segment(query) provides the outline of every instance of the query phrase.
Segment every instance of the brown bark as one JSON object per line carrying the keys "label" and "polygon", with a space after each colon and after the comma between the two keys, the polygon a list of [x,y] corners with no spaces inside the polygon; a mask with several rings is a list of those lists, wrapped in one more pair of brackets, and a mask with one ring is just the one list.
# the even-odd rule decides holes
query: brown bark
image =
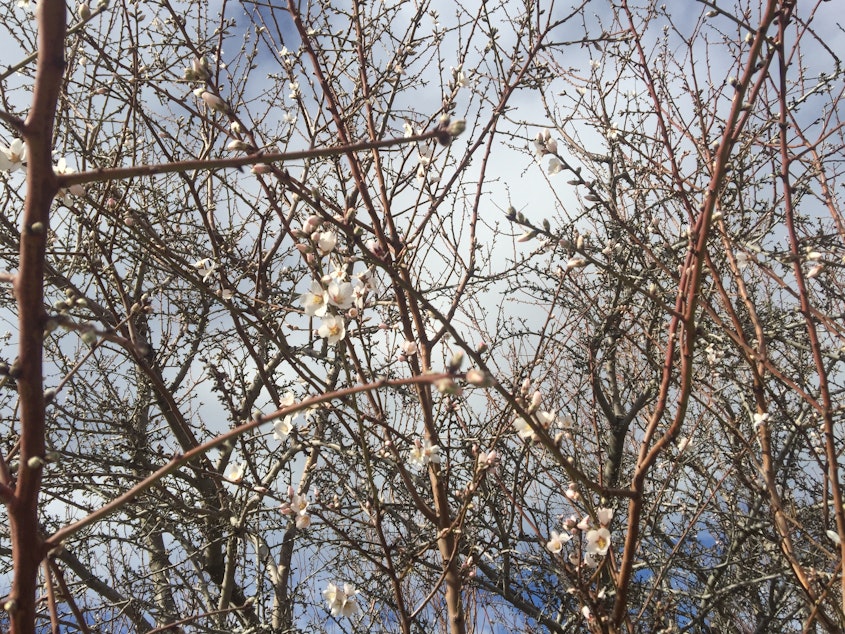
{"label": "brown bark", "polygon": [[19,271],[15,281],[15,290],[19,314],[19,373],[17,380],[20,409],[20,463],[14,497],[8,504],[14,571],[12,589],[5,607],[10,612],[12,634],[35,633],[35,599],[39,566],[47,551],[38,530],[38,501],[45,450],[45,404],[42,367],[43,333],[46,315],[43,305],[43,283],[45,268],[45,250],[49,224],[49,210],[57,189],[51,154],[54,120],[64,68],[65,2],[57,0],[45,0],[38,4],[37,18],[39,27],[37,65],[32,108],[25,122],[23,131],[28,153],[27,193],[21,230]]}

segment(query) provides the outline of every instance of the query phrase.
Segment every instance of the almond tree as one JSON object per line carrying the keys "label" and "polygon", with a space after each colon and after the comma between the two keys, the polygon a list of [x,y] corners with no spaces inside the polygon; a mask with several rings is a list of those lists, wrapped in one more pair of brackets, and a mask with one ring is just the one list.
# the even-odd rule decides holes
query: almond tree
{"label": "almond tree", "polygon": [[0,546],[6,629],[13,631],[452,631],[839,631],[845,621],[841,561],[845,522],[839,484],[842,224],[836,191],[842,156],[841,75],[830,3],[666,4],[589,0],[570,6],[526,1],[440,7],[428,2],[102,2],[94,7],[44,0],[6,5],[0,14],[4,35],[20,49],[0,52],[0,146],[5,339],[0,493],[10,522]]}

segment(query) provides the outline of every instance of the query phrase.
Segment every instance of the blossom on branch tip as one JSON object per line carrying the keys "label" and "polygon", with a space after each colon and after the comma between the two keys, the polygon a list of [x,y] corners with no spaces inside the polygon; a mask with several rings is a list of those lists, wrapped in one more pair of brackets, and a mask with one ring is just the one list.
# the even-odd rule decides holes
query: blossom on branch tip
{"label": "blossom on branch tip", "polygon": [[250,144],[244,141],[236,139],[232,141],[227,144],[227,150],[232,151],[250,151],[254,148]]}
{"label": "blossom on branch tip", "polygon": [[499,457],[498,453],[494,448],[488,452],[480,451],[477,458],[478,460],[478,469],[481,470],[495,468],[499,461]]}
{"label": "blossom on branch tip", "polygon": [[479,387],[491,387],[494,383],[493,378],[485,372],[476,368],[470,368],[465,375],[465,380],[470,384]]}
{"label": "blossom on branch tip", "polygon": [[[85,187],[79,183],[66,188],[62,188],[57,191],[56,198],[62,201],[64,205],[68,206],[72,203],[71,196],[85,196]],[[60,176],[74,173],[76,171],[67,164],[66,160],[63,156],[58,161],[54,169],[55,174]]]}
{"label": "blossom on branch tip", "polygon": [[575,256],[567,260],[566,266],[566,270],[585,267],[587,265],[587,261],[583,258]]}
{"label": "blossom on branch tip", "polygon": [[549,162],[547,170],[550,175],[552,175],[560,172],[565,168],[560,160],[556,158],[552,158]]}
{"label": "blossom on branch tip", "polygon": [[321,255],[325,256],[333,251],[337,242],[337,237],[336,233],[329,231],[317,233],[316,240],[318,249]]}
{"label": "blossom on branch tip", "polygon": [[470,83],[463,70],[461,64],[457,68],[453,67],[451,69],[454,79],[456,87],[460,88],[463,87],[468,87]]}
{"label": "blossom on branch tip", "polygon": [[355,598],[357,591],[353,585],[345,583],[342,590],[334,584],[330,582],[327,587],[323,592],[323,596],[327,600],[332,616],[353,617],[359,609]]}
{"label": "blossom on branch tip", "polygon": [[297,528],[302,529],[306,528],[310,525],[311,521],[310,515],[306,512],[309,505],[309,501],[305,495],[295,493],[291,493],[291,498],[290,502],[283,504],[280,511],[285,515],[293,515],[295,522]]}
{"label": "blossom on branch tip", "polygon": [[809,279],[817,277],[820,273],[824,270],[825,266],[823,263],[818,263],[811,267],[806,274],[806,277]]}
{"label": "blossom on branch tip", "polygon": [[416,342],[409,340],[407,340],[402,343],[401,347],[403,352],[407,356],[412,356],[417,353],[418,349]]}
{"label": "blossom on branch tip", "polygon": [[541,411],[534,413],[533,419],[534,427],[525,419],[521,417],[516,419],[513,424],[520,438],[531,441],[536,440],[536,433],[535,428],[538,427],[548,429],[556,418],[555,412]]}
{"label": "blossom on branch tip", "polygon": [[288,415],[274,423],[274,438],[281,441],[285,439],[290,434],[293,429],[292,423],[293,419],[293,415]]}
{"label": "blossom on branch tip", "polygon": [[599,507],[596,511],[597,520],[601,526],[608,526],[612,519],[614,512],[612,508]]}

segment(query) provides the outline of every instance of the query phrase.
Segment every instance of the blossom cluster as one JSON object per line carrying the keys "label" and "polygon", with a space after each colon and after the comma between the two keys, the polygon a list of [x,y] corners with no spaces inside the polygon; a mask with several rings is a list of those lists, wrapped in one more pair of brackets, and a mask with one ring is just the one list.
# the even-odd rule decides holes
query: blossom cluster
{"label": "blossom cluster", "polygon": [[308,498],[304,495],[295,492],[291,486],[288,491],[290,500],[281,506],[281,514],[293,516],[297,528],[302,529],[307,528],[311,523],[311,518],[307,511],[309,504]]}
{"label": "blossom cluster", "polygon": [[[282,441],[294,430],[293,422],[297,415],[295,414],[290,414],[279,420],[274,423],[274,438],[277,440]],[[293,406],[295,402],[295,396],[291,393],[286,393],[282,399],[280,405],[283,407],[288,407]]]}
{"label": "blossom cluster", "polygon": [[[346,336],[346,318],[356,318],[364,308],[364,301],[367,294],[371,289],[369,273],[356,276],[354,282],[349,280],[347,273],[343,268],[336,268],[318,281],[312,281],[308,290],[298,298],[305,315],[322,319],[316,333],[333,345],[343,340]],[[332,252],[336,245],[337,237],[334,232],[316,232],[310,236],[314,244],[314,252],[324,256]]]}
{"label": "blossom cluster", "polygon": [[416,440],[412,449],[410,450],[408,458],[409,463],[417,467],[425,467],[428,463],[440,464],[441,460],[439,455],[440,447],[431,443],[428,439],[421,440]]}
{"label": "blossom cluster", "polygon": [[530,392],[531,382],[527,377],[522,385],[518,399],[525,409],[528,415],[518,417],[514,420],[513,425],[519,437],[530,442],[536,440],[538,429],[549,430],[557,420],[556,411],[539,410],[542,400],[542,393],[538,390],[534,391],[529,402],[528,396]]}
{"label": "blossom cluster", "polygon": [[522,417],[516,418],[513,424],[518,436],[524,440],[531,441],[536,440],[537,434],[535,430],[539,427],[545,429],[549,429],[556,419],[556,412],[552,411],[544,411],[540,410],[531,416],[530,420]]}
{"label": "blossom cluster", "polygon": [[[567,519],[565,523],[566,530],[562,532],[552,531],[550,538],[546,545],[547,549],[554,554],[561,553],[565,544],[569,542],[576,534],[583,533],[586,541],[584,549],[584,564],[594,568],[598,566],[600,558],[606,555],[610,547],[612,534],[607,527],[611,522],[613,515],[613,509],[603,508],[596,509],[596,522],[588,515],[579,520],[573,516]],[[579,562],[579,556],[576,551],[569,555],[570,564],[578,566]]]}
{"label": "blossom cluster", "polygon": [[323,595],[328,603],[332,616],[353,617],[357,612],[359,607],[356,601],[355,596],[358,592],[353,585],[346,583],[343,584],[343,590],[333,583],[329,583],[325,590],[323,591]]}
{"label": "blossom cluster", "polygon": [[543,157],[550,154],[553,155],[549,162],[547,170],[549,174],[554,174],[563,170],[564,166],[560,159],[556,157],[558,149],[557,141],[551,138],[551,134],[549,130],[543,130],[538,132],[536,137],[533,142],[534,153],[537,160],[541,161]]}

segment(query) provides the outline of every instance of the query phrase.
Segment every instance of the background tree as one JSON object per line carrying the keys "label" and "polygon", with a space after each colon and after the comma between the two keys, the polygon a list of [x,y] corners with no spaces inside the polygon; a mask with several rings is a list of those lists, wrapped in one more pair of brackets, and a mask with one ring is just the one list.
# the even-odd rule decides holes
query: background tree
{"label": "background tree", "polygon": [[0,546],[5,596],[3,626],[14,631],[264,631],[837,632],[843,628],[845,508],[840,497],[843,225],[837,187],[843,165],[841,43],[833,3],[782,1],[670,5],[594,0],[569,5],[511,1],[439,8],[429,2],[102,2],[96,6],[44,0],[0,8],[4,40],[19,45],[0,52],[0,117],[6,130],[0,151],[5,336],[0,494],[10,520]]}

